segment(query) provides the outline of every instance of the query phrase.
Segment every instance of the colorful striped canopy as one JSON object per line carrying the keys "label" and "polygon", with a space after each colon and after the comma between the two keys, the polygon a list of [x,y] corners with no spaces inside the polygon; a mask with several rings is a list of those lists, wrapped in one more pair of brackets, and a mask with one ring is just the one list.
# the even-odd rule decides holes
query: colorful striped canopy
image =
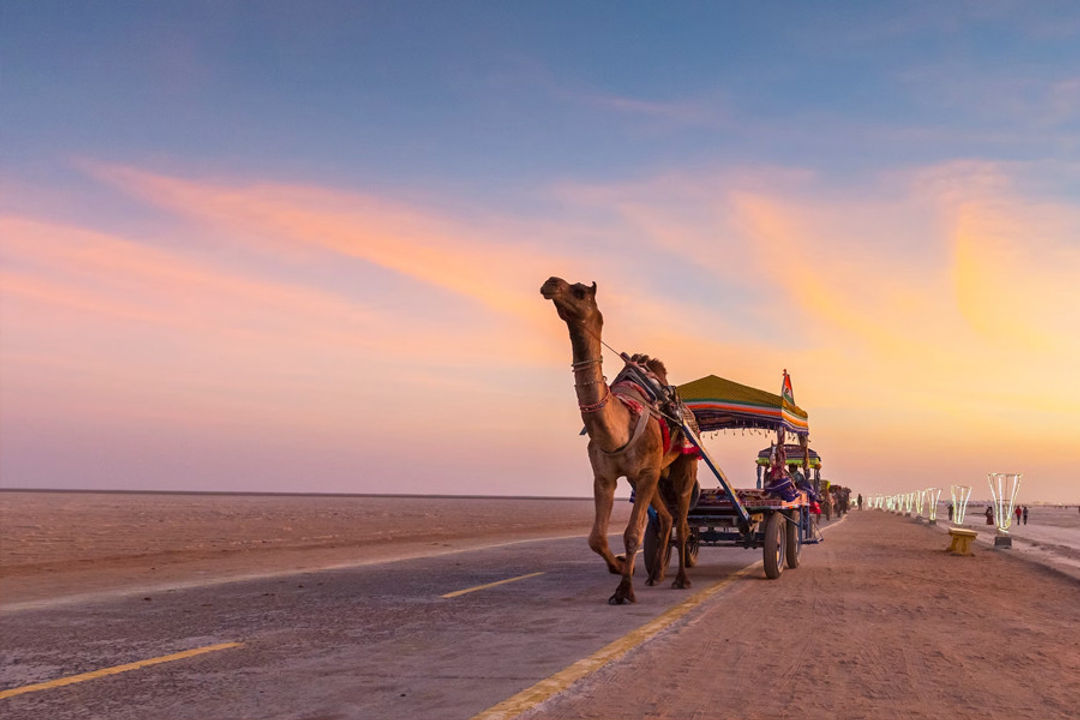
{"label": "colorful striped canopy", "polygon": [[[796,444],[785,444],[784,447],[788,465],[801,465],[803,461],[803,450],[801,446]],[[757,464],[762,465],[768,465],[773,448],[770,446],[759,451],[757,460]],[[821,468],[821,459],[819,454],[813,449],[809,449],[809,468]]]}
{"label": "colorful striped canopy", "polygon": [[779,395],[747,386],[714,375],[710,375],[677,387],[679,395],[694,414],[702,432],[732,429],[784,429],[797,435],[809,435],[808,413]]}

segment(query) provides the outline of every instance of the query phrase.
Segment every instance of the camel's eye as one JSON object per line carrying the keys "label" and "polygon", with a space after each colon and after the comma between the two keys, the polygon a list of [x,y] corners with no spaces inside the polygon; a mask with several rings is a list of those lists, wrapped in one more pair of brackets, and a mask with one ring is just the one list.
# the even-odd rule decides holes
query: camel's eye
{"label": "camel's eye", "polygon": [[585,299],[585,293],[584,289],[580,286],[574,286],[572,289],[574,294],[576,298],[581,299]]}

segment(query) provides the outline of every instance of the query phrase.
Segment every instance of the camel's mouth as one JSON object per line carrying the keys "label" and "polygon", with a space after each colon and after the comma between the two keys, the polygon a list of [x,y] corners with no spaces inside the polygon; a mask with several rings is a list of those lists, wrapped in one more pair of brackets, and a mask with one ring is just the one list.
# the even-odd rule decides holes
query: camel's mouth
{"label": "camel's mouth", "polygon": [[540,292],[545,299],[552,300],[564,290],[567,286],[566,281],[556,277],[551,277],[540,287]]}

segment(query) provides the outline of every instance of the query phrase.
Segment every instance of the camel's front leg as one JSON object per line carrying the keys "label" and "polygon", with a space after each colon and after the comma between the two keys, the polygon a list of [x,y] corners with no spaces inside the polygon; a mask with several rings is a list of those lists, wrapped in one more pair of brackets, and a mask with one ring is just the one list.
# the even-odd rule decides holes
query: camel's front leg
{"label": "camel's front leg", "polygon": [[659,474],[659,468],[652,468],[641,471],[636,477],[635,488],[635,499],[628,524],[624,534],[625,556],[622,579],[614,594],[609,599],[609,604],[620,604],[636,601],[632,586],[632,575],[636,553],[640,545],[647,516],[647,510],[657,489]]}
{"label": "camel's front leg", "polygon": [[624,568],[624,563],[614,556],[610,549],[607,537],[609,524],[617,482],[617,478],[607,478],[596,475],[594,479],[594,492],[595,514],[594,524],[588,539],[589,547],[603,558],[611,574],[623,574]]}
{"label": "camel's front leg", "polygon": [[653,570],[649,575],[646,584],[652,586],[662,581],[666,572],[668,550],[672,526],[672,517],[663,500],[661,494],[658,490],[653,496],[652,507],[657,511],[659,530],[657,548],[657,556],[654,561]]}

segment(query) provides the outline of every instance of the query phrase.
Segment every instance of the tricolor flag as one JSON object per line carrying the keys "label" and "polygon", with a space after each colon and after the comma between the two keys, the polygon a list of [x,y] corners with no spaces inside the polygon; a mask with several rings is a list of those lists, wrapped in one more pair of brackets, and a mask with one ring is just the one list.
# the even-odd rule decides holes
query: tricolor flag
{"label": "tricolor flag", "polygon": [[783,372],[783,379],[781,397],[785,400],[793,405],[795,404],[792,387],[789,375],[785,368]]}

